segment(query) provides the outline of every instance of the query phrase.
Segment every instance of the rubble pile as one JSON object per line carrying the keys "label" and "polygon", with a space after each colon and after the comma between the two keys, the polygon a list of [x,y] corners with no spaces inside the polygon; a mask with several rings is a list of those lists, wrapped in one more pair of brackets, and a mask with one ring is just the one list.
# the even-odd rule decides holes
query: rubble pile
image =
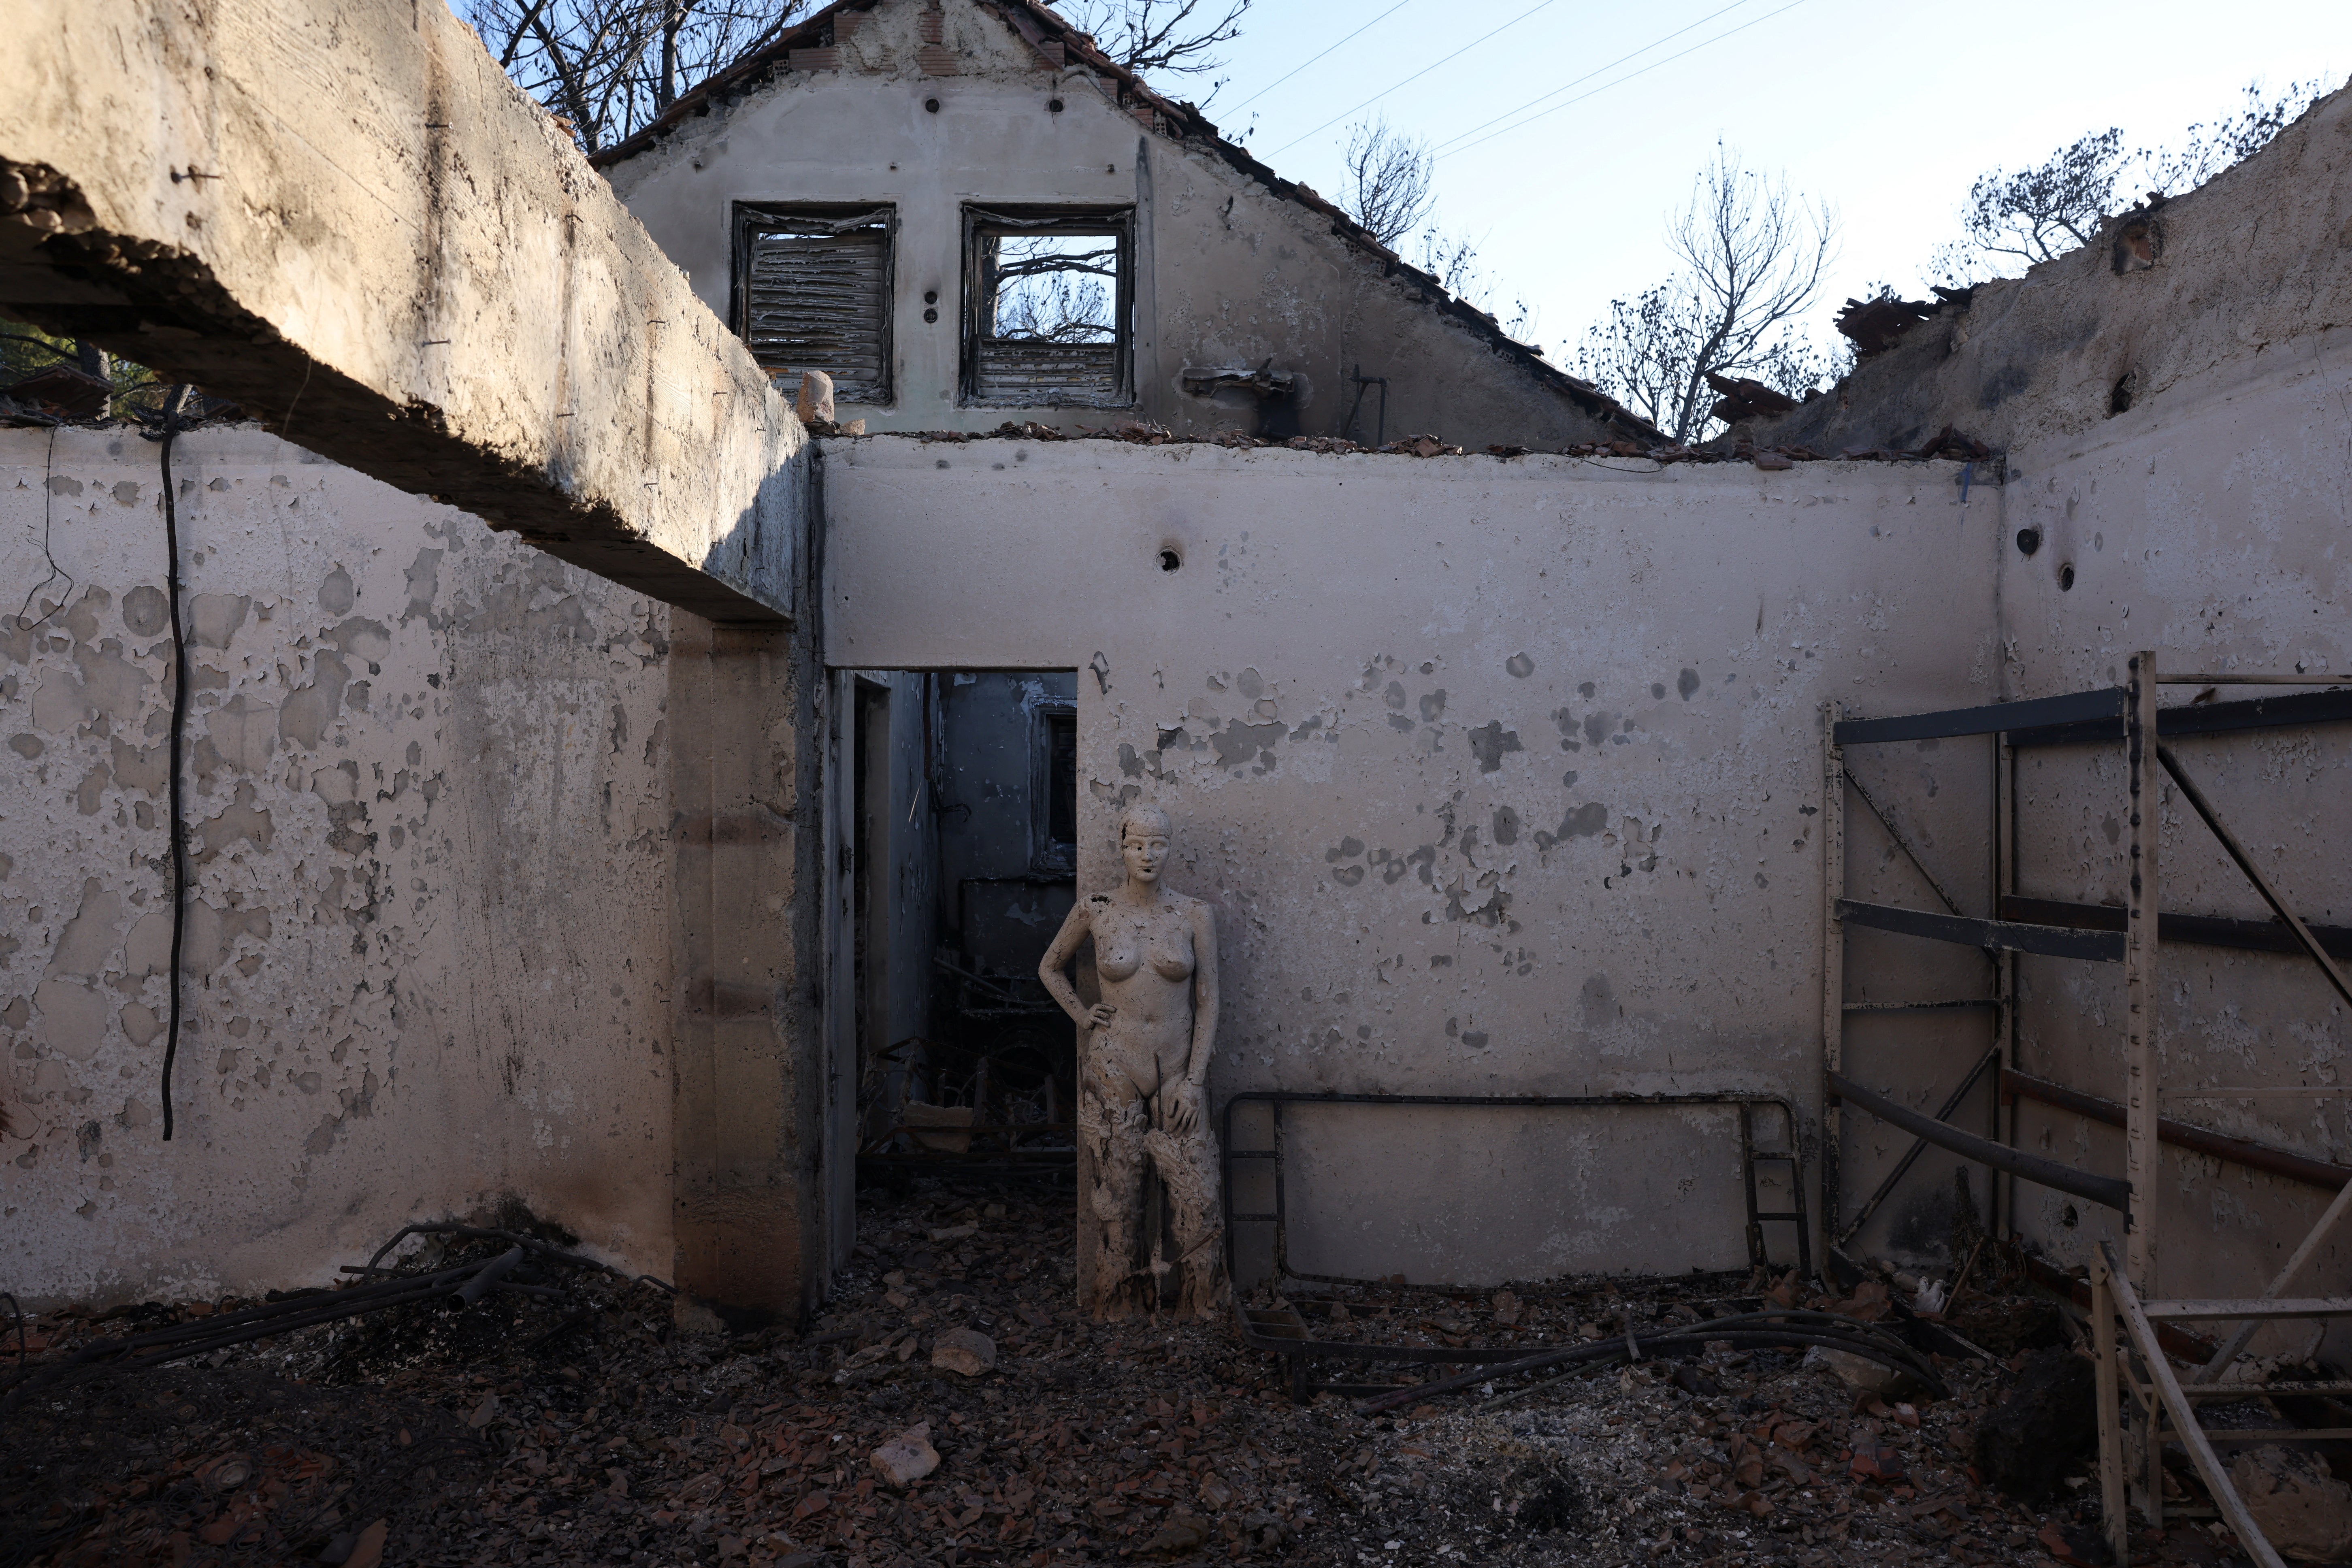
{"label": "rubble pile", "polygon": [[[1283,1365],[1242,1345],[1230,1321],[1088,1323],[1072,1310],[1070,1197],[1040,1190],[956,1189],[925,1179],[902,1198],[865,1194],[860,1242],[835,1300],[802,1329],[735,1333],[646,1285],[593,1276],[559,1297],[493,1292],[478,1307],[404,1306],[162,1366],[58,1370],[77,1344],[236,1309],[234,1301],[50,1316],[28,1325],[26,1368],[0,1396],[0,1565],[587,1563],[807,1568],[1106,1563],[1496,1564],[2098,1563],[2095,1468],[2066,1428],[2042,1460],[2051,1497],[2030,1501],[1997,1489],[1979,1463],[1980,1430],[2014,1393],[2063,1384],[2020,1373],[2074,1354],[2050,1308],[1981,1295],[1954,1321],[2011,1336],[2001,1357],[1937,1356],[1952,1397],[1861,1387],[1824,1352],[1709,1345],[1685,1356],[1523,1373],[1440,1392],[1448,1367],[1419,1367],[1413,1404],[1377,1416],[1332,1394],[1294,1405]],[[1832,1300],[1747,1275],[1613,1281],[1475,1295],[1401,1286],[1292,1288],[1318,1338],[1493,1346],[1505,1354],[1608,1340],[1774,1307],[1831,1309],[1867,1321],[1897,1310],[1882,1280]],[[2175,1523],[2144,1560],[2218,1564],[2232,1559],[2205,1526]],[[471,1243],[429,1239],[406,1263],[446,1268]],[[1990,1426],[2028,1441],[2064,1415]]]}

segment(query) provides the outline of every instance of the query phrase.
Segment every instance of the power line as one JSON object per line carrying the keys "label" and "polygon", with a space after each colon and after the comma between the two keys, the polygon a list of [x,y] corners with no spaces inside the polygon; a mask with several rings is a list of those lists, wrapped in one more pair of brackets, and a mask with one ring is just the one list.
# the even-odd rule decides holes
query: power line
{"label": "power line", "polygon": [[1561,103],[1542,110],[1513,124],[1436,155],[1440,159],[1470,150],[1634,79],[1719,42],[1738,33],[1782,15],[1804,4],[1807,0],[1791,0],[1790,4],[1727,30],[1664,59],[1658,60]]}
{"label": "power line", "polygon": [[1559,94],[1615,68],[1747,4],[1752,0],[1734,0],[1731,4],[1564,84],[1559,86],[1481,124],[1445,139],[1438,145],[1441,152],[1470,138],[1490,127],[1515,117]]}
{"label": "power line", "polygon": [[1413,0],[1399,0],[1399,3],[1283,76],[1232,106],[1232,111],[1236,111],[1299,74],[1410,4]]}
{"label": "power line", "polygon": [[1277,148],[1266,156],[1272,157],[1313,136],[1465,53],[1553,4],[1557,0],[1538,0],[1538,4],[1489,33],[1407,78],[1396,83]]}

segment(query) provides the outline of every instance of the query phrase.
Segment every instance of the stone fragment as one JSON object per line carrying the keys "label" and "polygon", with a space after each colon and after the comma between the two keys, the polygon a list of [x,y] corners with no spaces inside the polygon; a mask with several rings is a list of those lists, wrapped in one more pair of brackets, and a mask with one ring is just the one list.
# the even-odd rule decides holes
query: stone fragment
{"label": "stone fragment", "polygon": [[1676,1364],[1670,1375],[1675,1385],[1693,1395],[1702,1397],[1717,1397],[1722,1393],[1721,1385],[1705,1372],[1687,1364]]}
{"label": "stone fragment", "polygon": [[811,369],[803,372],[796,399],[796,413],[803,425],[834,422],[835,410],[834,384],[829,374]]}
{"label": "stone fragment", "polygon": [[2053,1495],[2063,1477],[2082,1473],[2082,1461],[2097,1447],[2095,1371],[2089,1362],[2070,1350],[2046,1349],[2030,1352],[2011,1391],[1979,1425],[1974,1436],[1975,1461],[1986,1482],[2022,1500],[2036,1500]]}
{"label": "stone fragment", "polygon": [[1826,1368],[1848,1386],[1864,1393],[1892,1397],[1914,1392],[1920,1386],[1916,1378],[1908,1373],[1861,1356],[1816,1345],[1806,1352],[1805,1363]]}
{"label": "stone fragment", "polygon": [[373,1521],[358,1534],[350,1552],[343,1559],[344,1568],[380,1568],[388,1534],[388,1520],[381,1518]]}
{"label": "stone fragment", "polygon": [[1497,1292],[1491,1300],[1494,1320],[1498,1325],[1508,1326],[1517,1324],[1520,1317],[1521,1304],[1513,1292],[1506,1289]]}
{"label": "stone fragment", "polygon": [[2274,1548],[2286,1558],[2327,1563],[2352,1562],[2352,1486],[2332,1477],[2324,1462],[2275,1447],[2265,1447],[2241,1455],[2231,1466],[2231,1479],[2258,1527]]}
{"label": "stone fragment", "polygon": [[992,1338],[970,1329],[951,1329],[935,1337],[931,1361],[931,1366],[959,1373],[966,1376],[977,1376],[994,1368],[996,1361],[996,1348]]}
{"label": "stone fragment", "polygon": [[1210,1534],[1210,1525],[1196,1516],[1178,1512],[1151,1537],[1144,1549],[1147,1553],[1177,1553],[1192,1552],[1206,1542]]}
{"label": "stone fragment", "polygon": [[877,1474],[890,1487],[902,1489],[933,1472],[940,1466],[940,1456],[929,1441],[929,1425],[924,1422],[908,1429],[873,1451],[869,1459]]}
{"label": "stone fragment", "polygon": [[1899,1484],[1907,1479],[1907,1469],[1899,1449],[1866,1441],[1855,1446],[1849,1465],[1849,1473],[1856,1480],[1864,1482],[1878,1481]]}

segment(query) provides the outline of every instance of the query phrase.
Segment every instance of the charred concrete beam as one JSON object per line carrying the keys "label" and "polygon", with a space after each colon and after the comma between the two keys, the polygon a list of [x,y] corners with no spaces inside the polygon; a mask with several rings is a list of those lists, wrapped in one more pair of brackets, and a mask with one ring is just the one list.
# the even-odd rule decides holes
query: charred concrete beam
{"label": "charred concrete beam", "polygon": [[0,96],[0,309],[235,400],[281,436],[394,486],[456,504],[562,558],[717,623],[772,626],[793,618],[793,559],[805,512],[805,437],[764,375],[550,117],[517,89],[443,4],[353,0],[230,0],[197,7],[167,0],[31,0],[12,9]]}

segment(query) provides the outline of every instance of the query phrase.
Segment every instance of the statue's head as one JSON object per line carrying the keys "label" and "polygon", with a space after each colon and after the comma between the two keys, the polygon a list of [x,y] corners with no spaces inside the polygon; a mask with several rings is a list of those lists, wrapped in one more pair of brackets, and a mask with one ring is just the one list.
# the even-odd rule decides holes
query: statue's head
{"label": "statue's head", "polygon": [[1119,821],[1122,858],[1130,879],[1145,883],[1157,883],[1170,848],[1171,831],[1169,816],[1156,805],[1137,802],[1122,812]]}

